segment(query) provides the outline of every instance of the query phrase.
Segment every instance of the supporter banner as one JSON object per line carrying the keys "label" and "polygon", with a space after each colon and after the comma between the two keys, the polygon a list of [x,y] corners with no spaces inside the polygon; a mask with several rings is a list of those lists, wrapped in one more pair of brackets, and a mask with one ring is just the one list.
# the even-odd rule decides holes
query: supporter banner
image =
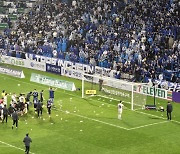
{"label": "supporter banner", "polygon": [[172,101],[179,103],[180,103],[180,92],[172,92]]}
{"label": "supporter banner", "polygon": [[102,87],[102,91],[103,91],[108,94],[112,95],[116,95],[117,96],[130,98],[130,94],[126,92],[119,91],[117,90],[109,89]]}
{"label": "supporter banner", "polygon": [[162,80],[155,80],[156,85],[159,85],[157,86],[163,89],[167,89],[165,90],[180,92],[180,83],[173,83],[168,81]]}
{"label": "supporter banner", "polygon": [[17,70],[11,68],[5,67],[0,66],[0,73],[12,76],[20,78],[25,78],[23,71]]}
{"label": "supporter banner", "polygon": [[114,78],[115,76],[116,71],[114,70],[108,69],[110,68],[104,68],[97,66],[96,65],[94,73],[97,75],[103,76],[110,77]]}
{"label": "supporter banner", "polygon": [[74,69],[65,68],[61,67],[61,75],[67,76],[68,77],[77,79],[82,80],[83,75],[83,71],[73,70]]}
{"label": "supporter banner", "polygon": [[75,91],[76,90],[75,85],[73,82],[65,81],[66,80],[61,80],[57,79],[42,75],[33,73],[31,75],[30,81],[45,85],[46,85],[59,88],[62,89],[71,91]]}
{"label": "supporter banner", "polygon": [[[134,90],[135,92],[151,96],[154,96],[154,92],[155,94],[156,97],[164,99],[168,99],[167,90],[162,89],[158,88],[156,88],[148,86],[142,85],[137,85],[139,86],[134,86]],[[155,89],[155,92],[154,91]]]}
{"label": "supporter banner", "polygon": [[44,63],[49,64],[56,66],[60,66],[61,68],[64,67],[62,68],[67,68],[75,70],[83,71],[89,73],[94,73],[94,68],[95,67],[84,64],[76,63],[70,61],[62,60],[64,59],[52,58],[43,56],[32,54],[26,53],[25,57],[27,57],[25,58],[31,60]]}
{"label": "supporter banner", "polygon": [[43,71],[46,71],[46,64],[44,63],[27,60],[24,60],[25,65],[23,66],[27,68]]}
{"label": "supporter banner", "polygon": [[57,74],[61,75],[61,67],[59,66],[55,66],[50,64],[46,64],[46,72],[54,73]]}
{"label": "supporter banner", "polygon": [[6,56],[3,55],[1,59],[2,62],[8,64],[17,66],[24,67],[28,68],[42,71],[46,71],[46,67],[45,63],[37,62],[32,60],[28,60],[14,57]]}
{"label": "supporter banner", "polygon": [[2,55],[2,59],[1,57],[2,61],[2,63],[4,63],[17,66],[24,67],[25,67],[24,59],[14,57],[6,56]]}
{"label": "supporter banner", "polygon": [[95,75],[90,75],[86,74],[85,76],[84,74],[84,80],[90,82],[95,83],[99,83],[99,79],[100,80],[104,81],[102,82],[102,86],[107,86],[115,88],[124,90],[129,91],[133,90],[132,89],[132,85],[131,84],[133,83],[129,83],[129,82],[117,79],[108,77],[102,77]]}

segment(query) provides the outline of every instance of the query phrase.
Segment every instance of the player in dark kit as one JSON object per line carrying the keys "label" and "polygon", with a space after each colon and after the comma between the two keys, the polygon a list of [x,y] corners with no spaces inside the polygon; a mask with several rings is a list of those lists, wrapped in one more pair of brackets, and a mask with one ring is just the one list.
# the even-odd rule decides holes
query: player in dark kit
{"label": "player in dark kit", "polygon": [[38,102],[38,93],[35,88],[32,94],[33,96],[34,109],[35,107],[36,109],[36,106]]}
{"label": "player in dark kit", "polygon": [[5,103],[3,110],[3,118],[2,122],[3,124],[5,119],[7,124],[8,114],[8,108],[7,110],[6,105]]}
{"label": "player in dark kit", "polygon": [[40,101],[42,104],[44,99],[43,94],[44,90],[41,90],[40,95]]}
{"label": "player in dark kit", "polygon": [[32,96],[32,92],[29,92],[26,97],[27,110],[29,110],[30,98]]}
{"label": "player in dark kit", "polygon": [[50,118],[51,113],[51,109],[52,103],[51,99],[48,99],[47,103],[47,107],[49,116]]}
{"label": "player in dark kit", "polygon": [[99,79],[99,91],[103,90],[102,89],[103,81],[102,79]]}
{"label": "player in dark kit", "polygon": [[13,123],[12,128],[12,130],[15,124],[16,124],[16,129],[18,126],[18,119],[19,121],[18,115],[16,110],[14,110],[14,112],[12,114]]}
{"label": "player in dark kit", "polygon": [[171,120],[171,114],[173,110],[172,104],[169,102],[168,101],[167,108],[167,120]]}
{"label": "player in dark kit", "polygon": [[14,109],[10,103],[9,109],[8,107],[8,112],[11,117],[12,115],[12,114],[14,111]]}
{"label": "player in dark kit", "polygon": [[49,100],[50,98],[53,105],[54,102],[54,93],[56,89],[54,91],[52,87],[50,87],[49,90]]}
{"label": "player in dark kit", "polygon": [[39,118],[40,114],[42,115],[42,105],[40,101],[41,100],[39,100],[36,107],[38,115]]}

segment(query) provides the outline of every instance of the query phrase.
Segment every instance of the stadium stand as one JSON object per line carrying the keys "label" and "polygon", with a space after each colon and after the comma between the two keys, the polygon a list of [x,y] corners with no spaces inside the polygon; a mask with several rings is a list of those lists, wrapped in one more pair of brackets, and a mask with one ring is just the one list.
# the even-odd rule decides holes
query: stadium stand
{"label": "stadium stand", "polygon": [[63,59],[70,61],[99,66],[116,70],[116,78],[127,79],[138,82],[147,82],[151,79],[159,79],[159,76],[162,76],[164,80],[175,83],[180,83],[180,73],[179,69],[180,59],[180,26],[178,10],[179,4],[178,0],[163,0],[159,1],[153,0],[126,0],[122,1],[114,0],[80,0],[78,1],[74,0],[70,1],[66,0],[66,3],[56,0],[36,1],[12,1],[1,1],[0,14],[1,23],[0,24],[0,29],[3,32],[0,38],[0,48],[6,51],[6,55],[21,57],[23,58],[24,53],[31,53],[51,57]]}

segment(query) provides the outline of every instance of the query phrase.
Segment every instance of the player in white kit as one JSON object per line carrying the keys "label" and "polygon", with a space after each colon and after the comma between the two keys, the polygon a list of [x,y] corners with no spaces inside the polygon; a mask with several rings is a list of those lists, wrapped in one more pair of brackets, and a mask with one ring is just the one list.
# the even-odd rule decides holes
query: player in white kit
{"label": "player in white kit", "polygon": [[118,119],[121,120],[122,118],[122,113],[124,105],[123,106],[122,102],[121,100],[118,104]]}

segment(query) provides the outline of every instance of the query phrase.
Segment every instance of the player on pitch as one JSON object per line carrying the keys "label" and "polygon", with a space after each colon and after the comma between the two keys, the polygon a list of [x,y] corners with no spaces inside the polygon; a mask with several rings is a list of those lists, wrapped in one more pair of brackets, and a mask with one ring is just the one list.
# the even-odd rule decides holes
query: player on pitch
{"label": "player on pitch", "polygon": [[122,120],[122,113],[124,105],[123,106],[121,99],[120,102],[118,104],[118,119],[121,120]]}

